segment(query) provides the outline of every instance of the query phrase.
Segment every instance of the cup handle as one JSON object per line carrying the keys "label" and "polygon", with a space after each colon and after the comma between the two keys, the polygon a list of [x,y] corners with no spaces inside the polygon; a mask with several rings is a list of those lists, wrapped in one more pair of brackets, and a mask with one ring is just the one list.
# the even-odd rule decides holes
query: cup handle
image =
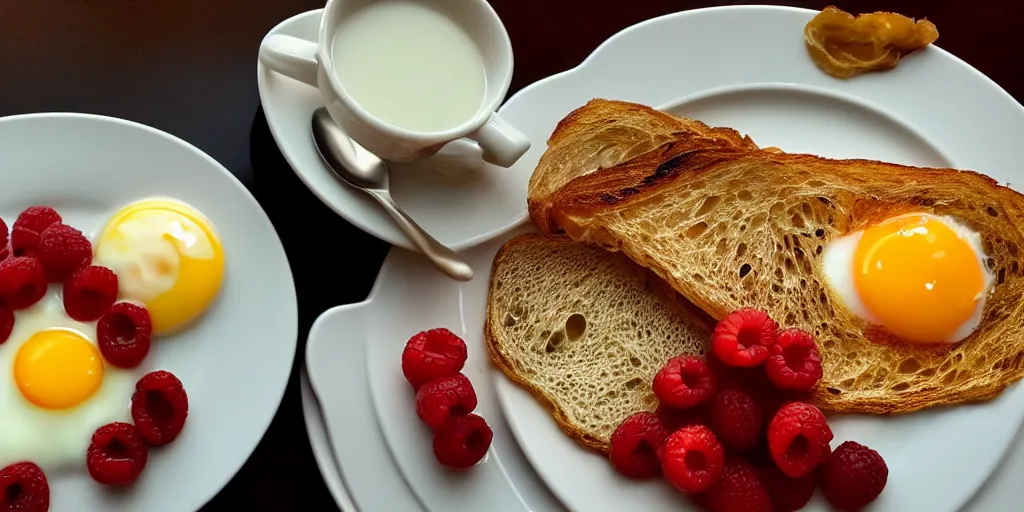
{"label": "cup handle", "polygon": [[530,149],[531,143],[525,135],[503,119],[497,113],[493,113],[484,125],[475,132],[466,137],[477,142],[483,151],[483,159],[488,162],[506,168],[510,167],[524,154]]}
{"label": "cup handle", "polygon": [[260,46],[259,59],[268,68],[314,87],[318,87],[318,80],[317,76],[318,64],[317,54],[318,48],[317,44],[303,39],[281,34],[273,34],[266,38]]}

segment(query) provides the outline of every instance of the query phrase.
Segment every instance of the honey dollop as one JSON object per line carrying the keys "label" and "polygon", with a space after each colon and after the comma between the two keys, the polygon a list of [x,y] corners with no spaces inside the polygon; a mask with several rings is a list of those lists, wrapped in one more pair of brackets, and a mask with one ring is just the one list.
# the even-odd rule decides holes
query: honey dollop
{"label": "honey dollop", "polygon": [[817,66],[833,77],[844,79],[868,72],[894,69],[902,58],[933,43],[939,36],[936,26],[926,19],[916,20],[900,14],[887,12],[875,12],[854,16],[833,6],[828,6],[808,22],[804,31],[806,46],[810,56]]}

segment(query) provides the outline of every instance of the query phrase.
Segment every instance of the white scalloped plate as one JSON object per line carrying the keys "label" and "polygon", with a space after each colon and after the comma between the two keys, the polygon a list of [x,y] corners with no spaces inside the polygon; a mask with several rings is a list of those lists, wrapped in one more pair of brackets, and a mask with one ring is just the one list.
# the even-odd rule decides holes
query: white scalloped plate
{"label": "white scalloped plate", "polygon": [[[1004,182],[1020,180],[1024,159],[1014,148],[1024,137],[1024,108],[980,73],[941,49],[931,48],[906,60],[894,71],[840,82],[823,74],[807,59],[800,34],[813,11],[783,7],[745,6],[688,11],[643,22],[610,38],[577,68],[535,83],[512,97],[500,112],[524,132],[548,134],[565,114],[596,96],[655,105],[717,125],[731,126],[751,135],[757,143],[836,157],[857,156],[920,165],[942,165],[978,169]],[[390,453],[409,488],[428,510],[474,510],[485,504],[499,510],[546,509],[522,497],[536,489],[530,468],[503,467],[505,491],[499,492],[499,471],[458,479],[439,477],[428,450],[429,435],[416,423],[411,396],[400,376],[399,355],[406,338],[419,330],[445,325],[465,337],[471,352],[468,376],[481,391],[481,408],[489,421],[499,421],[491,398],[500,400],[504,417],[534,469],[559,499],[572,510],[678,510],[687,504],[660,482],[638,484],[619,478],[601,458],[583,451],[562,434],[540,406],[483,361],[482,322],[488,276],[481,274],[467,284],[456,284],[430,273],[428,264],[397,250],[389,255],[370,300],[359,305],[372,404]],[[955,510],[968,501],[1000,461],[1024,416],[1024,388],[1016,384],[992,402],[890,418],[847,416],[833,420],[838,442],[850,437],[880,450],[890,466],[889,485],[874,510]],[[329,433],[332,429],[335,404],[345,401],[344,391],[333,385],[325,348],[338,341],[311,337],[307,353],[310,377],[320,394]],[[485,269],[505,236],[465,252],[471,264]],[[987,493],[980,502],[1012,504],[1013,488],[1000,487],[1000,494]],[[464,493],[486,493],[488,502],[463,501]],[[370,491],[350,484],[353,494]],[[495,380],[493,391],[487,384],[487,374]],[[714,39],[716,52],[704,51]],[[503,441],[496,431],[495,446]]]}

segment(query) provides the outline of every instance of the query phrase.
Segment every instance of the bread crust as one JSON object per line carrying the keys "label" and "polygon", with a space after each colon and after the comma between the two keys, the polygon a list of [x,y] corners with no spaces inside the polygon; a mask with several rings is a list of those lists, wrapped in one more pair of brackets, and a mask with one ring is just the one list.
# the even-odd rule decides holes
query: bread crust
{"label": "bread crust", "polygon": [[[720,318],[740,307],[753,306],[765,309],[781,323],[817,332],[826,372],[815,398],[823,409],[839,412],[882,414],[908,412],[931,406],[989,400],[1024,375],[1024,267],[1019,260],[1024,244],[1024,196],[975,171],[911,167],[863,159],[833,160],[812,155],[792,154],[706,140],[699,136],[683,135],[613,166],[579,174],[550,194],[531,195],[535,220],[541,228],[622,253],[661,276],[677,291],[713,317]],[[902,342],[854,317],[828,287],[815,292],[793,292],[784,285],[799,281],[812,290],[825,281],[821,269],[820,247],[841,236],[907,211],[951,215],[981,235],[990,269],[998,279],[984,306],[981,326],[966,339],[951,346],[923,346]],[[710,197],[734,197],[739,192],[752,199],[743,204],[700,214]],[[717,270],[742,261],[751,263],[745,275],[718,276]],[[591,116],[636,115],[627,110],[592,110]],[[552,137],[559,144],[580,144],[577,139]],[[566,151],[555,144],[547,150],[557,155]],[[716,259],[715,242],[727,249]],[[575,113],[576,119],[589,117],[586,111]],[[746,234],[736,226],[751,226]]]}

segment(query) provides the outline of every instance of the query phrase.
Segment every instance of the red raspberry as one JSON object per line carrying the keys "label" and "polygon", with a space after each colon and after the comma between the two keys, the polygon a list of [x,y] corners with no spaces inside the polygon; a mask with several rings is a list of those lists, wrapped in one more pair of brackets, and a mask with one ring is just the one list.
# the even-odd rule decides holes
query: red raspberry
{"label": "red raspberry", "polygon": [[649,412],[639,412],[628,417],[619,425],[610,438],[609,458],[613,468],[621,474],[629,478],[642,479],[656,476],[661,473],[661,464],[658,458],[657,451],[669,433],[665,428],[658,416]]}
{"label": "red raspberry", "polygon": [[692,426],[681,429],[670,435],[660,453],[663,471],[666,478],[675,488],[687,493],[700,493],[712,486],[722,473],[724,458],[724,451],[721,444],[711,430],[704,426]]}
{"label": "red raspberry", "polygon": [[13,225],[11,231],[11,246],[15,256],[26,256],[34,254],[38,245],[40,234],[48,227],[53,224],[62,222],[61,216],[52,208],[45,206],[32,206],[20,213]]}
{"label": "red raspberry", "polygon": [[822,376],[821,358],[812,335],[802,330],[793,328],[785,330],[777,334],[775,343],[769,348],[769,355],[765,363],[765,372],[775,387],[783,390],[800,391],[811,390]]}
{"label": "red raspberry", "polygon": [[87,453],[87,468],[90,475],[96,482],[106,485],[126,486],[132,484],[140,474],[146,465],[148,454],[146,447],[133,425],[121,422],[115,422],[100,427],[93,435]]}
{"label": "red raspberry", "polygon": [[732,313],[718,323],[712,334],[712,352],[726,365],[736,367],[751,367],[761,365],[768,356],[768,348],[774,344],[777,325],[765,312],[750,308],[745,308]]}
{"label": "red raspberry", "polygon": [[433,443],[433,449],[436,459],[443,465],[457,469],[464,469],[472,466],[482,459],[487,452],[491,443],[493,434],[483,417],[473,414],[455,417],[447,427],[435,432]]}
{"label": "red raspberry", "polygon": [[120,302],[112,305],[106,313],[99,320],[97,326],[98,345],[101,353],[106,360],[115,366],[123,368],[135,368],[145,358],[150,349],[150,336],[152,332],[151,320],[148,311],[143,307],[127,302]]}
{"label": "red raspberry", "polygon": [[707,490],[704,496],[705,505],[713,512],[772,512],[772,503],[768,491],[755,467],[750,463],[738,457],[731,457],[724,465],[721,476],[713,486]]}
{"label": "red raspberry", "polygon": [[6,342],[12,332],[15,321],[15,317],[13,311],[9,308],[0,305],[0,344]]}
{"label": "red raspberry", "polygon": [[47,290],[47,279],[43,268],[39,261],[34,258],[24,257],[15,257],[0,261],[0,294],[7,306],[15,310],[27,308],[33,305],[43,297]]}
{"label": "red raspberry", "polygon": [[713,396],[716,387],[714,378],[708,366],[702,358],[691,356],[680,356],[669,360],[653,379],[653,391],[661,403],[674,408],[683,409],[695,406],[708,400]]}
{"label": "red raspberry", "polygon": [[464,341],[446,328],[438,328],[418,333],[408,340],[402,355],[402,368],[405,378],[417,389],[424,383],[439,377],[449,376],[460,372],[467,358],[467,349]]}
{"label": "red raspberry", "polygon": [[188,399],[181,382],[172,373],[165,371],[154,371],[142,377],[137,383],[131,401],[131,414],[139,434],[150,446],[160,446],[171,442],[180,434],[188,414]]}
{"label": "red raspberry", "polygon": [[815,406],[801,402],[791,402],[781,407],[769,424],[767,432],[770,454],[781,471],[792,478],[799,478],[810,473],[828,458],[830,449],[829,443],[833,438],[833,434],[823,413]]}
{"label": "red raspberry", "polygon": [[92,247],[90,242],[79,230],[64,224],[52,224],[40,234],[37,250],[37,255],[51,281],[64,281],[76,270],[89,264],[92,260]]}
{"label": "red raspberry", "polygon": [[118,293],[118,283],[116,274],[110,269],[100,266],[87,266],[74,271],[63,286],[63,300],[66,314],[73,319],[83,322],[95,321],[108,311],[117,299]]}
{"label": "red raspberry", "polygon": [[770,494],[774,508],[774,512],[793,512],[801,509],[809,502],[813,495],[816,487],[815,474],[809,474],[797,479],[793,479],[781,472],[775,464],[770,462],[759,466],[760,475]]}
{"label": "red raspberry", "polygon": [[435,430],[446,427],[453,417],[465,415],[471,413],[477,405],[477,397],[470,381],[462,373],[451,376],[438,378],[423,384],[416,393],[416,413],[423,422]]}
{"label": "red raspberry", "polygon": [[883,459],[875,450],[851,441],[846,441],[838,446],[826,462],[821,483],[826,498],[836,509],[846,512],[853,512],[861,509],[878,497],[886,485],[888,473],[887,466]]}
{"label": "red raspberry", "polygon": [[0,218],[0,260],[6,258],[9,254],[8,248],[9,244],[9,230],[7,224]]}
{"label": "red raspberry", "polygon": [[712,400],[710,406],[710,418],[709,425],[723,444],[728,448],[737,452],[747,450],[755,446],[759,441],[764,424],[763,409],[749,394],[739,390],[722,390]]}
{"label": "red raspberry", "polygon": [[707,425],[706,410],[702,407],[698,407],[686,409],[676,409],[659,404],[655,412],[668,432],[674,432],[686,426],[703,425]]}
{"label": "red raspberry", "polygon": [[45,474],[36,464],[29,462],[20,462],[8,466],[0,470],[0,511],[8,512],[45,512],[49,510],[50,498],[49,486]]}

